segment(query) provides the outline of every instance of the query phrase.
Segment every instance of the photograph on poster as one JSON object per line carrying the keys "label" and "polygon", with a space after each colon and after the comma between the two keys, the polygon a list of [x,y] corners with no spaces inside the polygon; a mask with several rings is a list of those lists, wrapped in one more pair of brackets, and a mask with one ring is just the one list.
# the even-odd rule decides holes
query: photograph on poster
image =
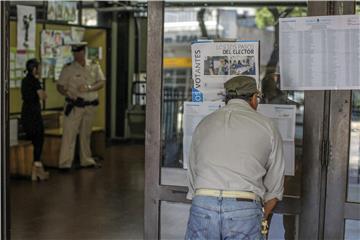
{"label": "photograph on poster", "polygon": [[229,75],[229,62],[227,57],[223,56],[208,56],[206,60],[204,62],[204,75]]}
{"label": "photograph on poster", "polygon": [[230,62],[230,75],[255,75],[256,73],[255,57],[253,56],[239,56],[235,57],[231,57]]}

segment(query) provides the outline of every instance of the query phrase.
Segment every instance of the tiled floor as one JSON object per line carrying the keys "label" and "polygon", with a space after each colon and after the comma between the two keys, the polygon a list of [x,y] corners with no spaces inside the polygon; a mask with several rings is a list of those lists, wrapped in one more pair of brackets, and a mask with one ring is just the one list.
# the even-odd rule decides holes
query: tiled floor
{"label": "tiled floor", "polygon": [[45,182],[34,182],[22,179],[11,179],[11,239],[43,240],[62,239],[60,240],[77,239],[143,239],[144,161],[144,145],[121,145],[107,148],[106,157],[102,162],[103,167],[99,169],[89,169],[73,170],[69,173],[63,175],[56,170],[50,170],[51,174],[50,180]]}

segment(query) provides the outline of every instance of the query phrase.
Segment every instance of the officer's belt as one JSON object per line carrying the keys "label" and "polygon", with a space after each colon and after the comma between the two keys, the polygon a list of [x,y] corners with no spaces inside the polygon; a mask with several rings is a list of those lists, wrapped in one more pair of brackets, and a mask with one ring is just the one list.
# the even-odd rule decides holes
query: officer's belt
{"label": "officer's belt", "polygon": [[66,100],[67,104],[65,108],[65,116],[67,116],[70,114],[74,107],[85,108],[83,107],[90,106],[95,106],[99,105],[99,101],[100,100],[96,99],[92,101],[86,101],[82,98],[76,98],[75,100],[68,98],[64,99]]}
{"label": "officer's belt", "polygon": [[259,200],[259,197],[255,194],[251,192],[241,191],[228,191],[209,189],[198,189],[195,191],[195,195],[202,196],[220,197],[229,198],[243,199],[252,200]]}
{"label": "officer's belt", "polygon": [[66,98],[66,102],[69,104],[71,104],[75,106],[75,107],[79,107],[82,108],[88,106],[95,106],[99,105],[99,101],[100,100],[96,99],[92,101],[85,101],[84,99],[80,98],[78,98],[75,100],[68,98]]}

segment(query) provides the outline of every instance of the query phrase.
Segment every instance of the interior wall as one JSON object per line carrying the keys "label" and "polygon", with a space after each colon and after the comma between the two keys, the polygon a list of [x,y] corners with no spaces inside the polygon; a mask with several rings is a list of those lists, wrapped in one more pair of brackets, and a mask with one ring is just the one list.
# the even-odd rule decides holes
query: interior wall
{"label": "interior wall", "polygon": [[[88,46],[91,47],[101,47],[102,49],[102,58],[99,62],[99,63],[104,74],[106,77],[106,64],[107,54],[106,56],[107,51],[106,30],[102,29],[88,28],[90,29],[86,29],[84,37],[84,41],[88,42]],[[106,100],[105,94],[106,90],[106,83],[102,89],[98,91],[99,97],[99,105],[98,110],[95,121],[94,120],[94,125],[98,126],[105,127],[105,108],[106,104],[105,100]]]}
{"label": "interior wall", "polygon": [[[106,54],[107,50],[106,41],[106,30],[102,29],[92,28],[85,28],[84,41],[88,42],[89,47],[102,47],[102,58],[99,63],[105,75],[106,73]],[[63,108],[64,103],[64,97],[57,92],[56,87],[56,82],[52,79],[45,79],[45,89],[47,93],[48,97],[45,104],[45,109]],[[21,108],[22,102],[20,88],[11,88],[9,96],[10,113],[21,113]],[[98,113],[94,122],[94,125],[102,127],[105,127],[105,87],[99,91],[99,99],[100,103],[99,106]],[[36,58],[40,60],[40,48],[41,32],[43,29],[43,24],[37,23],[36,26],[36,38],[35,47],[36,45],[35,54]],[[10,47],[16,47],[17,43],[17,21],[10,21]],[[52,24],[46,24],[44,28],[51,30],[70,30],[71,26]]]}

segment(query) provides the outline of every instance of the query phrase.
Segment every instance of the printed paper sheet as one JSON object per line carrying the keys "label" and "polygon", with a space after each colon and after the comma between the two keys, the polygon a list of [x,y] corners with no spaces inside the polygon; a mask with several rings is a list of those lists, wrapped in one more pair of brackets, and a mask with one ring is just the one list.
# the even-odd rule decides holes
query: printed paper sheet
{"label": "printed paper sheet", "polygon": [[184,102],[183,129],[183,165],[184,169],[188,169],[189,154],[192,138],[193,133],[195,129],[202,119],[206,116],[220,108],[224,106],[224,102]]}
{"label": "printed paper sheet", "polygon": [[285,175],[294,176],[295,172],[295,138],[296,116],[296,105],[287,105],[265,104],[259,104],[257,111],[267,117],[272,119],[280,134],[283,140],[283,144],[285,163]]}
{"label": "printed paper sheet", "polygon": [[280,19],[280,53],[281,90],[323,90],[352,89],[360,89],[360,15],[340,15],[338,16],[304,17],[298,18],[286,18]]}

